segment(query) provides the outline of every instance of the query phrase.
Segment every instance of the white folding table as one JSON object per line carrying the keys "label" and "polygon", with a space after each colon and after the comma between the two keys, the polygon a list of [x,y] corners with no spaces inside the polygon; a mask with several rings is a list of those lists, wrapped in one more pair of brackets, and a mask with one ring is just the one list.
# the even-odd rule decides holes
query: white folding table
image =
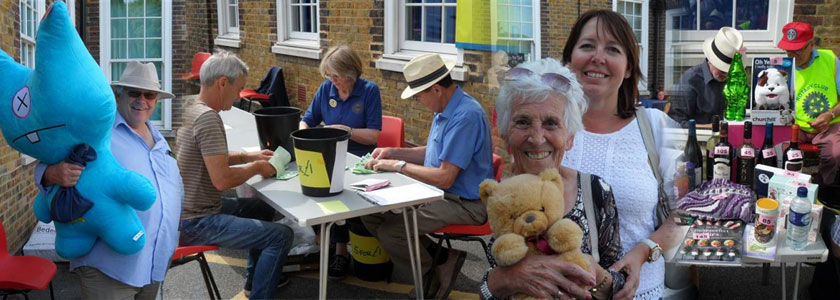
{"label": "white folding table", "polygon": [[[425,185],[434,191],[436,196],[412,200],[389,205],[376,205],[365,200],[353,190],[349,188],[349,184],[368,178],[386,179],[390,181],[392,186],[401,186],[420,182],[398,173],[386,172],[370,175],[354,175],[348,168],[345,172],[343,193],[329,197],[311,197],[302,194],[298,176],[288,180],[264,179],[260,176],[255,176],[247,181],[247,185],[254,189],[258,197],[288,218],[292,219],[301,226],[321,225],[320,252],[319,299],[326,299],[328,253],[330,236],[329,230],[333,224],[352,218],[377,213],[398,212],[402,209],[406,230],[406,236],[414,238],[408,238],[408,244],[417,298],[422,300],[422,271],[420,259],[419,237],[416,226],[409,226],[416,223],[416,206],[443,199],[443,191],[429,185]],[[219,113],[225,125],[228,147],[231,151],[258,148],[259,144],[255,121],[253,115],[237,108]],[[337,211],[324,208],[326,203],[336,204],[339,200],[347,211]],[[360,159],[354,155],[347,153],[347,166],[352,167]],[[297,166],[294,162],[288,166],[288,170],[295,170]],[[413,214],[409,223],[408,209]]]}

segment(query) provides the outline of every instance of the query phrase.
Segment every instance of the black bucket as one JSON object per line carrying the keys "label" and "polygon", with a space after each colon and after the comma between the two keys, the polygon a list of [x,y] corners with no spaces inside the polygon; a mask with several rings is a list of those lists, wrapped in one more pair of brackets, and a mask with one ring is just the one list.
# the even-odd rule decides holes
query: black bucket
{"label": "black bucket", "polygon": [[393,268],[393,263],[378,240],[369,233],[361,222],[357,223],[348,221],[351,246],[351,256],[353,260],[353,269],[357,278],[367,281],[377,281],[390,280],[391,275]]}
{"label": "black bucket", "polygon": [[274,151],[279,145],[291,154],[291,161],[295,161],[295,155],[292,141],[290,135],[292,132],[298,130],[301,118],[300,114],[302,110],[296,107],[284,106],[282,107],[272,107],[259,109],[254,112],[257,130],[260,142],[261,149],[266,149]]}
{"label": "black bucket", "polygon": [[303,195],[318,197],[323,197],[335,195],[341,193],[343,189],[347,148],[350,134],[345,130],[333,128],[309,128],[295,131],[291,133],[294,144],[294,148]]}

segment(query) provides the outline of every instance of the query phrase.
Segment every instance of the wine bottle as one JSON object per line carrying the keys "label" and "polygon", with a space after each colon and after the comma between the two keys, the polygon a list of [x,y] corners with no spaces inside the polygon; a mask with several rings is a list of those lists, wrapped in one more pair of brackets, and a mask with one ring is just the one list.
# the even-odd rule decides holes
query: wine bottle
{"label": "wine bottle", "polygon": [[732,170],[732,163],[734,156],[734,149],[728,141],[728,124],[726,121],[722,121],[720,127],[720,142],[714,147],[714,164],[713,179],[722,179],[731,180]]}
{"label": "wine bottle", "polygon": [[792,127],[792,133],[791,137],[790,146],[784,151],[783,156],[783,165],[785,170],[800,172],[803,164],[803,157],[802,152],[798,144],[799,126],[795,124]]}
{"label": "wine bottle", "polygon": [[737,180],[740,184],[753,188],[754,172],[756,161],[755,148],[751,142],[752,136],[752,125],[751,121],[744,121],[743,143],[738,152],[737,173]]}
{"label": "wine bottle", "polygon": [[773,122],[768,121],[765,126],[765,135],[763,143],[761,149],[757,154],[759,158],[757,163],[773,167],[778,167],[777,159],[777,155],[775,149],[775,144],[773,141]]}
{"label": "wine bottle", "polygon": [[694,119],[689,119],[689,133],[687,142],[683,154],[683,162],[685,166],[685,171],[688,177],[688,190],[690,191],[696,189],[701,184],[703,175],[702,168],[703,156],[696,135],[696,124]]}
{"label": "wine bottle", "polygon": [[707,140],[706,145],[707,152],[706,153],[706,157],[705,180],[710,182],[713,178],[714,162],[714,148],[720,142],[719,125],[720,119],[718,115],[714,115],[712,118],[712,133],[711,137]]}

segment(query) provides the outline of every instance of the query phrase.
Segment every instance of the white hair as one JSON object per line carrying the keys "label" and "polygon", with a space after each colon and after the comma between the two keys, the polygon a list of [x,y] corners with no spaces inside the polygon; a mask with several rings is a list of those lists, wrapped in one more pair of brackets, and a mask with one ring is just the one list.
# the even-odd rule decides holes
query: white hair
{"label": "white hair", "polygon": [[[531,70],[533,75],[521,79],[505,81],[501,89],[496,102],[497,126],[503,139],[507,139],[511,123],[511,118],[513,107],[518,104],[546,102],[550,99],[557,99],[565,102],[563,125],[566,129],[568,134],[574,134],[578,131],[583,129],[582,116],[586,110],[588,105],[580,83],[578,82],[574,73],[558,61],[552,58],[547,58],[536,61],[522,63],[516,67]],[[565,92],[560,91],[548,85],[541,80],[541,75],[547,73],[556,73],[569,79],[569,89]]]}
{"label": "white hair", "polygon": [[200,84],[203,86],[210,86],[214,84],[216,80],[222,77],[227,77],[230,81],[234,81],[243,75],[248,75],[249,68],[241,59],[231,52],[220,50],[215,53],[206,60],[202,65],[200,69]]}

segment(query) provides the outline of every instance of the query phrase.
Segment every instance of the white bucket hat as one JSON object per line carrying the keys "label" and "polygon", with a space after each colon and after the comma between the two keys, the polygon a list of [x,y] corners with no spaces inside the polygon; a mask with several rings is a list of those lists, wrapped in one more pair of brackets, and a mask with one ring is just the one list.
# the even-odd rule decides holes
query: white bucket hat
{"label": "white bucket hat", "polygon": [[707,59],[718,69],[727,73],[736,51],[737,53],[743,45],[743,38],[739,31],[731,27],[722,27],[714,37],[707,38],[703,45],[703,51]]}
{"label": "white bucket hat", "polygon": [[111,86],[121,86],[157,92],[158,94],[158,99],[175,98],[174,94],[162,90],[158,78],[155,66],[151,63],[142,64],[136,61],[130,61],[123,72],[118,82],[112,83]]}
{"label": "white bucket hat", "polygon": [[404,90],[401,95],[401,99],[407,99],[424,90],[430,87],[446,76],[455,66],[455,61],[446,61],[438,54],[424,54],[414,57],[403,69],[403,73],[408,86]]}

